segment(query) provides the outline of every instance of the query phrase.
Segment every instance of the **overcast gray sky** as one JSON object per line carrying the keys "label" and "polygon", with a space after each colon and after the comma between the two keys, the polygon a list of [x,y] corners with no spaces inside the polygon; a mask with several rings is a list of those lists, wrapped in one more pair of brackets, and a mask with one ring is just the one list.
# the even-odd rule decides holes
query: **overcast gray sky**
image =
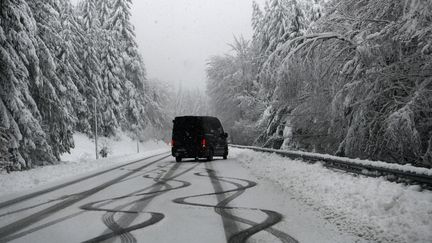
{"label": "overcast gray sky", "polygon": [[[157,78],[174,85],[181,83],[183,87],[204,89],[206,77],[205,71],[207,59],[213,55],[223,54],[231,49],[226,44],[232,42],[234,35],[241,35],[249,39],[252,34],[251,24],[252,0],[133,0],[132,13],[132,21],[135,27],[138,42],[146,67],[149,78]],[[266,0],[259,0],[258,3],[262,3]]]}
{"label": "overcast gray sky", "polygon": [[[251,21],[252,7],[252,0],[133,0],[132,11],[132,22],[135,27],[137,41],[146,66],[148,77],[162,80],[177,87],[181,83],[183,87],[205,89],[206,74],[205,69],[208,58],[213,55],[221,55],[231,50],[227,44],[233,42],[233,37],[242,35],[248,40],[252,35]],[[265,0],[255,0],[263,7]],[[72,0],[74,4],[80,0]]]}

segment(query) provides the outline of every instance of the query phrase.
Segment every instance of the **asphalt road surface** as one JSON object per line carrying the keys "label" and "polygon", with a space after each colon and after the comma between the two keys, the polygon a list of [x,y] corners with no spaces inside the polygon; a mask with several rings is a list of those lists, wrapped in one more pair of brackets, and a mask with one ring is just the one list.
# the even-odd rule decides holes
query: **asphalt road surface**
{"label": "asphalt road surface", "polygon": [[183,242],[308,242],[313,242],[318,239],[322,242],[336,242],[335,234],[327,234],[329,227],[309,213],[302,211],[301,206],[279,191],[276,186],[261,182],[252,175],[233,158],[227,160],[201,161],[197,162],[192,160],[178,163],[167,153],[131,163],[104,170],[69,181],[58,183],[30,193],[0,201],[0,242]]}

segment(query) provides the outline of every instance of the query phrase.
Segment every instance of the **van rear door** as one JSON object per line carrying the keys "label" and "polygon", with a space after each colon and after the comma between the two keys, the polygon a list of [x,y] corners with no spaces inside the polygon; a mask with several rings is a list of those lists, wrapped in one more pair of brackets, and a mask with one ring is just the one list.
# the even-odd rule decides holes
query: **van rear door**
{"label": "van rear door", "polygon": [[204,122],[205,132],[208,137],[210,137],[213,147],[215,155],[219,155],[224,154],[225,148],[225,141],[221,136],[224,132],[220,122],[217,118],[211,117],[207,117],[209,118],[204,118]]}
{"label": "van rear door", "polygon": [[199,139],[202,128],[202,123],[200,119],[196,117],[177,117],[174,121],[173,134],[173,138],[175,142],[175,145],[177,148],[194,149],[199,145]]}

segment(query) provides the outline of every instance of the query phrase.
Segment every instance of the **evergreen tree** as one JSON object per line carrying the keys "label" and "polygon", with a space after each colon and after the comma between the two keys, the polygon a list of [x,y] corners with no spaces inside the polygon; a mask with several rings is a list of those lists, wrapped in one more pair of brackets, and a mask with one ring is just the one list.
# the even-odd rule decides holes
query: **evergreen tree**
{"label": "evergreen tree", "polygon": [[[96,7],[96,0],[85,0],[79,5],[80,23],[83,34],[81,37],[80,43],[82,43],[81,50],[78,54],[83,63],[82,67],[85,80],[85,84],[80,88],[83,88],[82,93],[86,99],[88,108],[91,112],[89,115],[89,121],[92,128],[91,130],[86,132],[91,133],[94,129],[94,115],[92,113],[95,102],[98,108],[104,107],[107,102],[107,98],[103,91],[103,85],[101,73],[101,64],[99,56],[100,46],[99,41],[101,37],[101,30]],[[96,116],[100,127],[106,126],[106,123],[101,112],[98,112]]]}
{"label": "evergreen tree", "polygon": [[70,86],[67,98],[70,102],[70,105],[74,111],[74,129],[81,132],[88,133],[90,130],[90,125],[88,119],[90,115],[86,100],[87,81],[83,71],[83,65],[79,55],[81,50],[82,50],[83,32],[77,19],[77,15],[76,11],[69,0],[60,0],[60,10],[61,28],[59,33],[61,38],[62,43],[58,48],[56,56],[58,57],[59,63],[57,72],[60,78],[71,85]]}
{"label": "evergreen tree", "polygon": [[112,8],[111,3],[113,2],[110,0],[97,0],[96,3],[96,8],[98,12],[98,20],[102,28],[106,28],[108,23],[109,18],[111,14]]}
{"label": "evergreen tree", "polygon": [[113,6],[112,14],[108,22],[109,30],[111,30],[118,47],[119,54],[123,59],[123,70],[126,75],[126,79],[131,82],[136,87],[140,89],[144,89],[144,82],[145,72],[143,62],[139,52],[135,37],[134,29],[130,21],[130,15],[131,17],[130,8],[131,0],[115,0]]}
{"label": "evergreen tree", "polygon": [[71,77],[69,70],[68,60],[63,57],[65,44],[60,34],[62,30],[60,14],[60,7],[59,2],[54,0],[48,1],[35,0],[30,2],[29,5],[33,11],[37,26],[37,52],[40,62],[41,78],[40,76],[41,85],[34,85],[31,90],[33,96],[37,104],[43,119],[42,123],[47,136],[48,142],[51,146],[56,159],[60,159],[60,153],[68,152],[70,148],[74,146],[72,137],[75,119],[74,113],[75,113],[74,105],[79,105],[80,95]]}
{"label": "evergreen tree", "polygon": [[103,116],[102,118],[104,122],[103,128],[103,132],[105,136],[109,136],[114,134],[116,129],[119,125],[119,121],[123,121],[124,119],[123,113],[121,111],[121,95],[122,89],[121,85],[122,75],[118,67],[119,59],[115,54],[116,51],[114,45],[113,41],[109,39],[105,39],[102,43],[101,56],[100,55],[101,67],[101,74],[102,82],[103,86],[102,93],[106,98],[102,108],[103,112]]}
{"label": "evergreen tree", "polygon": [[108,22],[109,29],[113,30],[113,32],[115,39],[121,42],[121,51],[133,51],[133,49],[128,49],[137,47],[135,40],[135,36],[133,26],[131,25],[130,18],[131,15],[130,10],[130,6],[133,2],[130,0],[114,0],[112,7],[114,7]]}
{"label": "evergreen tree", "polygon": [[122,90],[122,96],[124,100],[122,102],[122,108],[125,112],[125,119],[122,125],[123,128],[128,130],[137,128],[144,129],[150,120],[145,111],[161,114],[161,112],[156,110],[157,105],[153,105],[146,92],[149,91],[146,82],[144,65],[135,40],[135,33],[130,21],[130,8],[131,0],[115,0],[112,5],[113,9],[111,16],[107,22],[106,29],[112,33],[116,47],[116,56],[120,58],[118,62],[118,73],[123,75],[120,78]]}
{"label": "evergreen tree", "polygon": [[5,0],[1,2],[0,35],[0,161],[9,160],[13,162],[16,170],[59,160],[60,155],[74,146],[72,135],[74,131],[81,131],[92,135],[94,123],[93,105],[96,99],[99,112],[97,114],[99,132],[107,136],[113,135],[118,128],[134,132],[143,131],[149,124],[158,129],[166,125],[166,118],[163,113],[161,91],[148,84],[142,59],[139,53],[130,19],[130,1],[117,1],[85,0],[75,9],[68,0],[29,1],[19,0],[13,1]]}
{"label": "evergreen tree", "polygon": [[3,0],[0,11],[0,43],[0,118],[1,116],[0,124],[8,142],[7,156],[2,156],[12,161],[17,169],[27,168],[35,164],[41,164],[45,162],[51,162],[55,160],[51,147],[47,142],[45,133],[40,125],[42,118],[35,101],[32,97],[31,87],[41,87],[44,83],[41,72],[39,68],[41,64],[37,55],[37,43],[36,35],[37,28],[31,10],[25,1],[19,0],[14,1]]}
{"label": "evergreen tree", "polygon": [[254,32],[253,36],[253,40],[258,40],[260,33],[260,32],[263,28],[262,29],[263,17],[263,13],[260,8],[258,4],[254,1],[252,7],[253,7],[252,18],[252,27]]}

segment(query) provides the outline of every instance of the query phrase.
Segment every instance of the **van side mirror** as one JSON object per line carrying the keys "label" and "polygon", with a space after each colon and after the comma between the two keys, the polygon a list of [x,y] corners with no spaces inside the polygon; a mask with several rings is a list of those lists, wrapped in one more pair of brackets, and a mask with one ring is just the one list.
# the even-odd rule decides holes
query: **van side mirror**
{"label": "van side mirror", "polygon": [[221,134],[221,137],[225,139],[228,138],[228,133],[224,132],[226,133]]}

